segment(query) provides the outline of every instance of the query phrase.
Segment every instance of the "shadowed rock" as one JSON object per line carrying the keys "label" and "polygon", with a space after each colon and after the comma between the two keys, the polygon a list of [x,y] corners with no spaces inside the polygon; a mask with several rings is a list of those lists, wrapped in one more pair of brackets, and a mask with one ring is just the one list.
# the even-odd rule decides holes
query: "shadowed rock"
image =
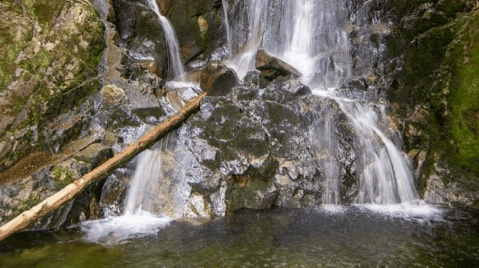
{"label": "shadowed rock", "polygon": [[230,93],[232,88],[238,84],[239,80],[235,72],[223,65],[216,62],[212,62],[204,69],[200,76],[201,81],[200,86],[203,91],[208,93],[209,96],[224,96]]}
{"label": "shadowed rock", "polygon": [[298,79],[302,74],[297,70],[293,67],[287,63],[275,57],[270,55],[263,50],[259,50],[256,57],[255,68],[261,71],[261,73],[266,79],[271,80],[278,78],[280,76],[291,76]]}

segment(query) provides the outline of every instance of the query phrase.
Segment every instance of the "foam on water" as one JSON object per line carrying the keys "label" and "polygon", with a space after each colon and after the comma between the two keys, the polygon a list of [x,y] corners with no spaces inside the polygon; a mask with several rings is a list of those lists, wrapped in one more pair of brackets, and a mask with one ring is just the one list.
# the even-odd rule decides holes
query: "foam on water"
{"label": "foam on water", "polygon": [[326,204],[325,204],[321,206],[321,212],[325,212],[327,213],[334,214],[343,213],[347,211],[348,207],[340,205]]}
{"label": "foam on water", "polygon": [[418,200],[417,201],[395,204],[384,205],[374,204],[368,204],[354,205],[362,210],[364,210],[381,214],[388,216],[406,218],[412,218],[435,219],[441,219],[444,212],[444,209],[434,206],[425,202],[426,201]]}
{"label": "foam on water", "polygon": [[174,219],[167,217],[158,217],[145,211],[143,211],[134,215],[125,215],[118,217],[110,217],[100,220],[86,221],[81,223],[80,226],[82,232],[86,233],[85,240],[92,243],[115,244],[131,238],[135,238],[145,236],[156,236],[160,230],[168,226]]}

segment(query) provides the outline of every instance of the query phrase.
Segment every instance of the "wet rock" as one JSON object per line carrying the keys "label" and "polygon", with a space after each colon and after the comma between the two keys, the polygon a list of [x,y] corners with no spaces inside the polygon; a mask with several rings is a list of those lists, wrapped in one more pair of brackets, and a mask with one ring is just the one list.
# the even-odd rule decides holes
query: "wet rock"
{"label": "wet rock", "polygon": [[[123,202],[126,196],[126,191],[128,184],[129,180],[124,179],[124,174],[118,171],[115,173],[120,173],[120,176],[115,175],[115,174],[108,176],[102,188],[100,201],[99,203],[101,210],[101,214],[103,217],[114,216],[119,216],[122,214]],[[131,175],[130,173],[126,175]]]}
{"label": "wet rock", "polygon": [[351,90],[365,91],[368,89],[368,85],[366,81],[363,77],[359,77],[349,81],[345,84],[340,87],[345,88]]}
{"label": "wet rock", "polygon": [[435,162],[434,171],[427,179],[427,184],[424,195],[424,200],[431,203],[453,207],[470,207],[477,206],[476,202],[479,200],[479,194],[474,189],[474,182],[463,178],[459,180],[457,178],[458,174],[451,173],[449,169],[443,167]]}
{"label": "wet rock", "polygon": [[113,0],[113,4],[114,8],[116,29],[118,30],[119,39],[117,44],[122,47],[127,49],[129,55],[134,61],[143,63],[147,62],[155,62],[155,68],[149,70],[157,69],[154,73],[162,77],[167,77],[168,73],[167,46],[164,33],[157,16],[146,4],[138,1]]}
{"label": "wet rock", "polygon": [[263,50],[259,50],[256,55],[255,68],[261,71],[262,76],[271,81],[272,80],[277,78],[280,76],[290,76],[294,78],[299,78],[302,74],[292,66],[281,60],[268,54],[268,53]]}
{"label": "wet rock", "polygon": [[110,147],[108,147],[99,143],[94,143],[83,149],[78,153],[74,155],[74,158],[89,164],[93,167],[95,167],[112,157],[113,157],[113,153]]}
{"label": "wet rock", "polygon": [[220,1],[212,0],[204,0],[200,1],[186,0],[158,0],[161,13],[169,19],[174,27],[184,57],[187,62],[193,59],[202,52],[209,56],[215,50],[226,42],[226,34],[223,22],[220,18],[222,17],[222,11]]}
{"label": "wet rock", "polygon": [[184,44],[180,47],[181,51],[181,52],[186,62],[188,62],[202,53],[202,49],[195,43],[194,42],[190,42],[185,44]]}
{"label": "wet rock", "polygon": [[190,159],[186,162],[181,161],[181,166],[194,170],[194,174],[183,173],[182,180],[197,181],[190,192],[205,195],[215,215],[223,215],[227,211],[232,211],[243,208],[264,209],[272,206],[293,207],[313,207],[322,204],[322,194],[326,171],[323,159],[329,154],[325,151],[321,152],[320,148],[327,146],[320,143],[321,136],[324,131],[325,120],[335,120],[340,123],[330,138],[332,143],[337,144],[338,150],[334,152],[334,156],[340,163],[341,190],[344,194],[343,203],[352,203],[357,193],[357,175],[354,170],[357,162],[352,144],[356,139],[346,118],[334,101],[311,96],[304,97],[303,93],[310,93],[309,89],[294,79],[286,81],[274,81],[268,84],[266,88],[261,88],[261,78],[259,72],[252,72],[247,75],[242,83],[232,89],[231,93],[225,96],[208,97],[203,100],[199,113],[193,116],[178,130],[179,134],[176,151],[177,159]]}
{"label": "wet rock", "polygon": [[208,95],[213,96],[222,96],[226,95],[231,92],[232,88],[238,84],[239,79],[234,71],[219,63],[215,62],[211,62],[202,72],[200,76],[201,81],[200,86],[203,91],[208,93]]}

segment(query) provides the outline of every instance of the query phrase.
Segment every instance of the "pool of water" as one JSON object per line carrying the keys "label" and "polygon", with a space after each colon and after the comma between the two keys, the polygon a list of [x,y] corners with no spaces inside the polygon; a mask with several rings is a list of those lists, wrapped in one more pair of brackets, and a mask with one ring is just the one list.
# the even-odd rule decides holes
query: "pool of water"
{"label": "pool of water", "polygon": [[244,210],[209,222],[191,221],[173,221],[155,234],[143,237],[130,238],[113,244],[106,238],[95,243],[87,242],[86,235],[77,227],[57,231],[31,232],[19,233],[0,243],[0,267],[7,267],[479,267],[479,213],[475,211],[445,210],[422,213],[410,212],[404,213],[389,209],[358,207],[352,207],[315,210],[277,209],[262,211]]}

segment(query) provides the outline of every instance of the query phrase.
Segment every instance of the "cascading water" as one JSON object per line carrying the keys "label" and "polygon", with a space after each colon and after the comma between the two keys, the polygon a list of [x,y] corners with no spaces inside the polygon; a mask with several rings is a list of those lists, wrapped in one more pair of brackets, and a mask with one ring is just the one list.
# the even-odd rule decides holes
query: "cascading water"
{"label": "cascading water", "polygon": [[228,4],[226,0],[222,0],[223,13],[225,26],[226,30],[228,47],[229,51],[228,53],[230,58],[233,54],[232,48],[231,31],[231,29],[229,25],[228,6]]}
{"label": "cascading water", "polygon": [[167,204],[169,187],[169,181],[164,179],[164,170],[163,159],[168,149],[169,140],[168,136],[155,144],[152,148],[144,151],[137,158],[137,165],[134,174],[130,183],[123,211],[123,215],[119,217],[111,217],[98,221],[88,221],[81,224],[82,230],[87,233],[87,240],[94,242],[103,241],[107,243],[115,243],[131,237],[156,234],[158,230],[168,225],[173,219],[162,214]]}
{"label": "cascading water", "polygon": [[[412,172],[407,158],[378,126],[378,116],[372,105],[363,100],[346,99],[336,90],[352,77],[352,59],[348,44],[348,36],[345,29],[348,21],[348,13],[335,1],[300,0],[292,1],[260,0],[262,1],[249,0],[238,6],[241,10],[236,12],[242,15],[233,22],[226,21],[233,29],[246,29],[235,31],[227,38],[233,42],[229,47],[236,50],[232,58],[226,61],[242,77],[249,71],[254,70],[254,58],[259,47],[292,65],[302,73],[301,81],[312,88],[316,95],[334,99],[355,128],[360,148],[356,148],[361,166],[359,173],[360,182],[359,189],[355,202],[359,204],[390,204],[408,202],[418,199],[414,186]],[[325,178],[322,204],[340,204],[340,187],[339,168],[333,155],[337,147],[334,131],[334,121],[326,120],[318,129],[316,136],[320,140],[320,151]]]}
{"label": "cascading water", "polygon": [[170,56],[169,59],[171,62],[171,69],[172,67],[174,77],[173,80],[178,81],[183,81],[184,79],[185,73],[181,59],[179,46],[175,32],[171,24],[168,19],[161,14],[158,5],[155,0],[147,0],[149,7],[155,12],[164,31],[167,43]]}
{"label": "cascading water", "polygon": [[[171,181],[164,178],[165,170],[164,166],[165,158],[168,159],[169,134],[150,149],[144,151],[137,158],[137,165],[132,179],[130,183],[122,217],[109,217],[100,221],[88,221],[81,224],[82,229],[87,233],[87,240],[96,242],[104,240],[108,243],[114,243],[134,236],[156,234],[158,230],[168,225],[173,219],[164,215],[168,213],[172,215],[183,215],[182,206],[171,205],[172,202],[182,202],[174,199],[178,197],[171,189]],[[167,86],[171,88],[189,88],[193,90],[173,91],[166,95],[171,113],[177,112],[189,98],[195,97],[189,93],[196,95],[199,90],[196,86],[187,81],[181,60],[179,46],[175,32],[169,20],[160,14],[159,8],[155,0],[147,0],[149,7],[155,12],[164,31],[169,51],[171,66],[174,75],[173,80],[168,82]]]}
{"label": "cascading water", "polygon": [[[291,1],[261,0],[249,0],[237,5],[240,10],[235,12],[242,14],[238,20],[233,22],[235,30],[228,37],[230,49],[234,52],[233,57],[227,61],[227,64],[236,70],[241,79],[247,72],[254,69],[254,61],[258,48],[262,48],[289,63],[303,74],[301,78],[302,82],[315,88],[337,88],[351,76],[352,60],[349,52],[347,35],[344,29],[347,21],[347,14],[340,8],[340,4],[330,1],[303,0]],[[227,28],[231,28],[231,22],[226,20]]]}
{"label": "cascading water", "polygon": [[[247,22],[248,28],[243,32],[246,34],[232,35],[231,31],[228,32],[228,42],[229,42],[231,58],[228,60],[227,64],[233,68],[234,68],[237,74],[240,79],[244,78],[247,72],[254,69],[254,61],[258,50],[262,44],[262,36],[264,32],[264,24],[268,15],[265,11],[269,0],[255,0],[248,3],[244,2],[238,5],[243,9],[247,9],[240,11],[245,17],[242,16],[239,24],[243,25]],[[228,5],[224,0],[222,5]],[[234,46],[235,43],[240,44],[240,46]],[[226,19],[225,24],[229,25],[229,23]],[[227,9],[225,7],[225,13],[227,13]],[[228,25],[226,29],[231,28]]]}

